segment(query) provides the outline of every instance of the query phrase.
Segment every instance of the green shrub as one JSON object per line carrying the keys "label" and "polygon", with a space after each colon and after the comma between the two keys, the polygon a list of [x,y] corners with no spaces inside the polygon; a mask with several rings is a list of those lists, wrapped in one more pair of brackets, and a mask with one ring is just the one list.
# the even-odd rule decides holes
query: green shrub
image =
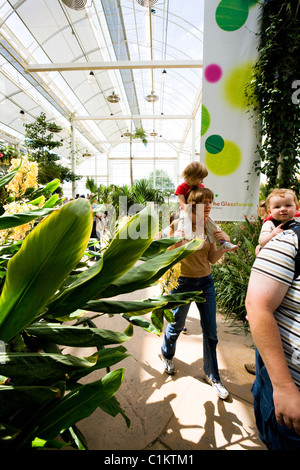
{"label": "green shrub", "polygon": [[222,229],[231,237],[232,242],[241,244],[235,253],[226,253],[221,262],[213,266],[212,269],[216,291],[217,304],[220,311],[233,324],[248,330],[248,323],[246,317],[245,300],[251,269],[255,259],[255,248],[258,244],[258,240],[261,227],[261,221],[256,221],[250,222],[246,217],[244,222],[220,224]]}

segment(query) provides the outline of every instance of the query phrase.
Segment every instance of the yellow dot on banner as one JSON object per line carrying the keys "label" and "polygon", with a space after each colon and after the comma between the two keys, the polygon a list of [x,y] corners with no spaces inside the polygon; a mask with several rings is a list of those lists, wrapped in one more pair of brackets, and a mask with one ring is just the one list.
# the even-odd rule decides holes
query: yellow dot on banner
{"label": "yellow dot on banner", "polygon": [[236,171],[240,164],[242,159],[241,155],[241,151],[239,147],[233,142],[229,141],[225,141],[223,149],[218,153],[213,154],[206,151],[205,158],[205,163],[207,167],[208,171],[218,176],[226,176]]}
{"label": "yellow dot on banner", "polygon": [[253,74],[252,67],[253,64],[248,62],[240,65],[231,70],[225,78],[224,81],[224,93],[225,99],[232,107],[240,109],[246,109],[248,102],[247,98],[245,94],[245,88],[248,83],[250,83]]}

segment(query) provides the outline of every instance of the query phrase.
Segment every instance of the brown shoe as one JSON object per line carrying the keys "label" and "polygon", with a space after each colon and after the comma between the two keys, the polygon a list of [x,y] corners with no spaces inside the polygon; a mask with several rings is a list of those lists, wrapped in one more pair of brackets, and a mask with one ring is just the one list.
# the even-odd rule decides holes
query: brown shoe
{"label": "brown shoe", "polygon": [[255,364],[244,364],[244,366],[248,373],[253,374],[251,375],[255,375]]}

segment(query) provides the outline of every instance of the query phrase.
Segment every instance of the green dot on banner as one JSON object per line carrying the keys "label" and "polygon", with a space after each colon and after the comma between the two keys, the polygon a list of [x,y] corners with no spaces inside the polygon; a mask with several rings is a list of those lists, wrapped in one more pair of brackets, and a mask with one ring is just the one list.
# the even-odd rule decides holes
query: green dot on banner
{"label": "green dot on banner", "polygon": [[210,153],[206,151],[205,158],[205,164],[210,172],[218,176],[226,176],[236,171],[240,164],[242,159],[241,155],[241,151],[237,144],[233,142],[229,141],[224,141],[224,148],[219,153],[215,154]]}
{"label": "green dot on banner", "polygon": [[224,139],[219,135],[212,135],[208,137],[205,142],[205,147],[207,151],[208,152],[214,154],[221,152],[224,147]]}
{"label": "green dot on banner", "polygon": [[220,28],[226,31],[235,31],[243,26],[246,21],[248,17],[249,9],[249,0],[222,0],[219,4],[216,10],[216,22]]}
{"label": "green dot on banner", "polygon": [[201,116],[201,136],[203,136],[207,131],[210,125],[210,115],[207,109],[204,105],[202,105]]}

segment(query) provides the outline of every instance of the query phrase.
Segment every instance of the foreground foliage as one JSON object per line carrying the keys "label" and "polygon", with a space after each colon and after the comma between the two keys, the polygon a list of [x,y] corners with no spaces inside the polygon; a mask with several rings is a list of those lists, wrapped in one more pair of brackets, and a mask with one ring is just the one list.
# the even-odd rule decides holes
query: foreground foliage
{"label": "foreground foliage", "polygon": [[[90,202],[80,198],[64,205],[60,208],[44,208],[51,213],[26,213],[20,221],[20,214],[0,217],[0,225],[3,229],[16,223],[21,224],[24,218],[44,217],[16,248],[9,253],[0,300],[0,447],[7,450],[37,447],[59,447],[70,443],[81,450],[87,448],[84,438],[77,429],[76,423],[89,415],[98,407],[113,416],[121,414],[129,427],[130,421],[115,396],[124,379],[124,368],[109,369],[129,355],[122,344],[132,337],[135,324],[158,335],[162,331],[164,319],[172,320],[170,309],[200,297],[198,293],[162,296],[129,302],[111,299],[115,296],[151,286],[170,268],[201,245],[201,240],[195,240],[187,245],[169,251],[170,240],[152,241],[158,229],[157,215],[149,208],[144,209],[133,217],[121,228],[97,262],[91,266],[83,261],[92,228],[92,212]],[[97,328],[90,317],[105,314],[120,315],[128,321],[128,327],[121,332]],[[95,347],[95,353],[88,357],[80,357],[64,353],[64,345],[78,348]],[[103,369],[103,378],[83,385],[80,381],[99,369]],[[151,313],[151,322],[144,318],[145,313]]]}

